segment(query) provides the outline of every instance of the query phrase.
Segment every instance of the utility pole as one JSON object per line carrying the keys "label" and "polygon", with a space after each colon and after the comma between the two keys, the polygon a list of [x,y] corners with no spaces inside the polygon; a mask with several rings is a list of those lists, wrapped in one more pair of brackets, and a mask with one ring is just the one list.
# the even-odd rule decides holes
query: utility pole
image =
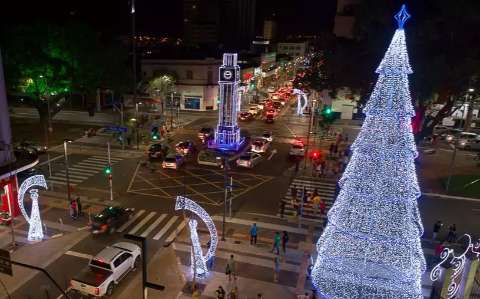
{"label": "utility pole", "polygon": [[[109,182],[110,196],[110,200],[113,201],[113,185],[112,178],[112,174],[111,171],[108,175]],[[112,170],[111,169],[111,157],[110,144],[111,143],[107,142],[107,146],[108,162],[108,169]]]}
{"label": "utility pole", "polygon": [[226,217],[227,209],[228,189],[227,187],[228,183],[228,175],[227,171],[228,159],[226,154],[224,154],[223,157],[224,178],[224,201],[223,206],[224,204],[224,209],[222,223],[222,236],[221,240],[223,241],[227,240],[225,238],[225,233]]}
{"label": "utility pole", "polygon": [[67,147],[67,143],[71,143],[72,141],[68,139],[64,139],[64,146],[65,164],[66,173],[67,191],[67,198],[69,205],[71,201],[71,191],[70,186],[69,169],[68,158]]}
{"label": "utility pole", "polygon": [[314,100],[313,99],[312,104],[310,111],[310,116],[308,129],[307,136],[305,151],[304,164],[304,169],[308,168],[307,167],[308,154],[310,145],[310,136],[312,127],[313,117],[314,109],[315,111],[316,100]]}
{"label": "utility pole", "polygon": [[455,144],[450,144],[450,146],[453,150],[451,161],[449,167],[449,175],[446,184],[446,191],[448,194],[451,181],[453,169],[455,161],[457,150],[457,148]]}
{"label": "utility pole", "polygon": [[131,0],[131,19],[132,23],[131,24],[131,31],[132,37],[131,35],[132,43],[132,60],[133,82],[133,103],[135,103],[136,112],[135,116],[136,120],[137,120],[135,125],[136,137],[136,148],[138,151],[139,147],[139,138],[138,129],[139,131],[138,123],[139,125],[138,112],[137,94],[136,85],[137,80],[136,59],[136,40],[135,33],[136,35],[135,22],[135,0]]}

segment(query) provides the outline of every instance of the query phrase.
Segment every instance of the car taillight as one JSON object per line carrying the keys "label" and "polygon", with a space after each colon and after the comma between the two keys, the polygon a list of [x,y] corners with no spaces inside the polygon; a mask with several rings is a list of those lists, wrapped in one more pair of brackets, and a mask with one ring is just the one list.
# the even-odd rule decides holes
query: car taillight
{"label": "car taillight", "polygon": [[108,225],[107,224],[103,224],[101,227],[101,228],[102,231],[106,231],[108,227]]}
{"label": "car taillight", "polygon": [[95,295],[99,295],[100,293],[100,289],[99,288],[95,288]]}

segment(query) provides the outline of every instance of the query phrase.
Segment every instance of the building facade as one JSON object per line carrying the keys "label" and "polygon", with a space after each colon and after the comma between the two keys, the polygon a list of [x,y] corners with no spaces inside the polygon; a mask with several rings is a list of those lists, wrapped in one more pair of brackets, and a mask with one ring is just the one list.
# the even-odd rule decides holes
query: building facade
{"label": "building facade", "polygon": [[192,110],[197,111],[214,110],[218,110],[218,69],[222,63],[220,59],[207,58],[205,59],[150,59],[142,60],[141,65],[142,72],[145,79],[153,78],[165,74],[172,74],[175,78],[175,92],[179,99],[180,110]]}
{"label": "building facade", "polygon": [[256,0],[183,0],[183,38],[186,44],[192,45],[221,46],[225,48],[248,49],[255,33],[255,14]]}
{"label": "building facade", "polygon": [[355,7],[361,0],[337,0],[337,9],[335,17],[334,26],[334,36],[339,37],[350,39],[354,38],[355,11]]}
{"label": "building facade", "polygon": [[300,57],[305,55],[307,52],[308,47],[307,42],[301,41],[303,42],[279,42],[277,45],[277,54],[283,54],[291,56],[294,58]]}

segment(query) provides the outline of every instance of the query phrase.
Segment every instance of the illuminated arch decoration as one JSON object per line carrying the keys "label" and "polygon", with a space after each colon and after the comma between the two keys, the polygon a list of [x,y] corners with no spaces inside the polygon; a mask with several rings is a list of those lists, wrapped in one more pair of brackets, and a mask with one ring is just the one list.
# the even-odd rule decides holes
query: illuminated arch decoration
{"label": "illuminated arch decoration", "polygon": [[29,224],[28,241],[40,241],[44,238],[38,200],[38,189],[32,189],[29,191],[32,203],[30,217],[25,208],[24,202],[24,198],[26,191],[35,186],[41,187],[47,189],[47,185],[45,179],[43,175],[35,175],[26,179],[21,185],[19,189],[18,196],[18,203],[21,211],[26,220]]}
{"label": "illuminated arch decoration", "polygon": [[192,218],[189,222],[189,226],[192,245],[191,258],[192,272],[195,265],[195,273],[200,276],[206,275],[208,272],[206,265],[206,261],[215,256],[215,252],[218,244],[218,237],[215,225],[209,214],[198,204],[188,198],[181,196],[177,196],[176,200],[175,209],[176,211],[183,210],[190,211],[201,219],[206,225],[210,235],[210,246],[204,256],[203,254],[197,231],[197,221]]}
{"label": "illuminated arch decoration", "polygon": [[[296,110],[297,115],[303,115],[303,112],[306,107],[307,107],[308,103],[308,99],[305,93],[301,90],[297,89],[293,89],[293,94],[296,95],[297,95],[297,112]],[[302,105],[302,101],[303,99],[303,103]]]}

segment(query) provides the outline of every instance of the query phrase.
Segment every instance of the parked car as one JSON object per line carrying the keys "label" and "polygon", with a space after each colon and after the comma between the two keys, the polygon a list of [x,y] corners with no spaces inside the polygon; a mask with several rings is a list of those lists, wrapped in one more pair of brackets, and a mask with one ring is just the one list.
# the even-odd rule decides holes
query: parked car
{"label": "parked car", "polygon": [[139,246],[135,244],[127,242],[120,242],[107,247],[91,259],[87,267],[83,268],[70,282],[71,289],[75,292],[95,297],[111,296],[116,285],[132,270],[136,269],[139,265],[141,261],[141,250]]}
{"label": "parked car", "polygon": [[257,153],[265,153],[268,149],[270,145],[270,142],[262,138],[259,138],[254,140],[251,146],[251,151]]}
{"label": "parked car", "polygon": [[273,135],[271,131],[265,131],[262,135],[261,137],[268,141],[268,142],[272,142],[273,140]]}
{"label": "parked car", "polygon": [[112,233],[118,228],[131,218],[134,212],[134,208],[125,208],[117,206],[111,206],[106,208],[99,213],[93,216],[92,220],[90,224],[91,231],[93,234]]}
{"label": "parked car", "polygon": [[242,167],[252,168],[263,160],[263,156],[257,153],[251,152],[247,152],[243,154],[236,160],[236,162],[237,166]]}
{"label": "parked car", "polygon": [[275,88],[273,87],[268,87],[267,90],[268,93],[274,93],[275,92]]}
{"label": "parked car", "polygon": [[195,146],[193,143],[193,142],[187,140],[187,141],[178,142],[175,146],[175,148],[176,152],[183,155],[187,155],[193,151],[194,151],[195,147]]}
{"label": "parked car", "polygon": [[47,147],[31,141],[24,140],[16,145],[15,148],[15,149],[20,150],[33,150],[40,154],[40,153],[44,153],[47,151]]}
{"label": "parked car", "polygon": [[457,143],[457,147],[463,149],[468,150],[472,149],[473,150],[480,150],[480,135],[474,133],[464,132],[458,135],[456,143]]}
{"label": "parked car", "polygon": [[255,105],[256,106],[251,106],[250,105],[249,110],[248,112],[254,116],[256,116],[258,114],[259,110],[257,106]]}
{"label": "parked car", "polygon": [[267,115],[265,119],[265,122],[268,123],[274,123],[274,116],[272,115]]}
{"label": "parked car", "polygon": [[444,139],[448,142],[453,142],[458,134],[462,133],[463,132],[461,129],[457,129],[451,128],[444,132],[445,133],[440,134],[440,138],[443,139]]}
{"label": "parked car", "polygon": [[301,156],[299,157],[304,157],[305,155],[305,147],[303,143],[298,141],[294,141],[296,142],[292,143],[291,147],[289,151],[289,156],[296,157]]}
{"label": "parked car", "polygon": [[159,143],[154,143],[150,145],[150,146],[147,153],[149,158],[156,159],[165,157],[169,150],[169,149],[168,145]]}
{"label": "parked car", "polygon": [[184,162],[184,158],[182,155],[176,154],[168,154],[162,163],[162,168],[167,169],[177,169],[182,166]]}
{"label": "parked car", "polygon": [[200,151],[197,157],[197,163],[201,165],[214,166],[218,167],[222,164],[221,163],[220,159],[219,161],[220,155],[213,151],[209,150],[203,150],[205,151]]}
{"label": "parked car", "polygon": [[253,115],[251,113],[247,112],[241,112],[239,116],[239,120],[243,121],[247,121],[253,119]]}
{"label": "parked car", "polygon": [[209,127],[203,127],[205,128],[201,128],[198,134],[198,138],[203,142],[205,142],[210,139],[214,137],[214,129]]}

